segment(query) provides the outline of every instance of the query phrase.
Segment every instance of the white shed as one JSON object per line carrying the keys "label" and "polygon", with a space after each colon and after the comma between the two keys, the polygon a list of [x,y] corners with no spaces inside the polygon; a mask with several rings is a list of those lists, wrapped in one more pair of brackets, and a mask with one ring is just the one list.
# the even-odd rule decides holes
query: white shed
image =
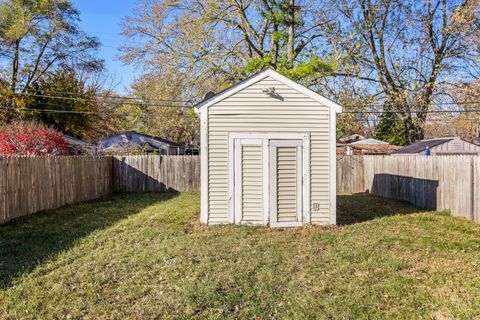
{"label": "white shed", "polygon": [[336,224],[336,113],[341,112],[341,107],[334,102],[291,80],[271,69],[266,69],[222,92],[199,103],[196,107],[201,116],[201,222],[205,224],[222,224],[227,223],[268,225],[272,227],[292,227],[307,224]]}

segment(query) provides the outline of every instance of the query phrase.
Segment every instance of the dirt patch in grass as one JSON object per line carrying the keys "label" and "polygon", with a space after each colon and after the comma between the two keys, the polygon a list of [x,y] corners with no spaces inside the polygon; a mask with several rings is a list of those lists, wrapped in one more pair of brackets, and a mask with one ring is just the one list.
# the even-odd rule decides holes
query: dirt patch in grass
{"label": "dirt patch in grass", "polygon": [[114,196],[110,199],[73,206],[16,221],[0,228],[0,271],[3,287],[0,291],[0,318],[80,318],[89,319],[214,318],[218,319],[323,318],[355,319],[476,318],[480,316],[480,227],[474,223],[437,213],[416,213],[416,209],[405,203],[366,196],[340,196],[338,215],[342,227],[311,227],[283,230],[244,226],[203,226],[198,224],[199,198],[197,194],[134,194]]}

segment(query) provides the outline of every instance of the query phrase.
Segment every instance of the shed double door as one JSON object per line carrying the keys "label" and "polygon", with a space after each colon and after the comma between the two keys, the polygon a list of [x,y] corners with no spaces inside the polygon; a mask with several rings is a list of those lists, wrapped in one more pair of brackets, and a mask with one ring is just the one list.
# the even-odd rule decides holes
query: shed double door
{"label": "shed double door", "polygon": [[232,165],[234,169],[234,213],[235,223],[268,224],[272,227],[293,227],[303,225],[303,140],[248,139],[234,139],[234,161]]}

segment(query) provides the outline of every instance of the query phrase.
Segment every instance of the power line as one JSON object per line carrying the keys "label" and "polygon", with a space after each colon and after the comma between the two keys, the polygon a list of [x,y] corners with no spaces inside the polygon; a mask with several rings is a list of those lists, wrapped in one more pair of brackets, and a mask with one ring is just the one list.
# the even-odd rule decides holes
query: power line
{"label": "power line", "polygon": [[[429,114],[446,113],[469,113],[480,112],[480,109],[474,109],[472,110],[438,110],[416,111],[410,111],[410,113],[425,113]],[[392,113],[399,114],[408,113],[404,111],[392,111],[388,110],[390,111],[343,111],[339,114],[377,114]]]}
{"label": "power line", "polygon": [[[191,107],[185,104],[181,105],[169,104],[160,104],[144,102],[139,102],[141,99],[133,97],[121,97],[119,96],[112,99],[124,99],[138,102],[134,102],[118,101],[126,105],[133,105],[147,107],[165,107],[178,108]],[[77,101],[98,103],[102,101],[91,99],[81,98],[39,94],[25,93],[13,93],[17,96],[29,96],[50,99],[62,100]],[[410,113],[442,114],[443,113],[459,113],[459,114],[480,112],[480,109],[462,110],[455,110],[449,109],[447,110],[438,110],[416,111],[410,111]],[[365,114],[380,115],[387,113],[403,114],[408,112],[393,110],[388,110],[386,111],[345,111],[340,114],[358,114],[360,115]],[[477,104],[480,102],[468,102],[468,104]],[[63,106],[56,104],[49,104],[53,106]],[[37,111],[40,109],[30,109],[33,111]],[[112,98],[107,97],[106,100],[111,100]],[[173,102],[180,102],[178,101],[170,100]],[[453,103],[444,103],[448,105]],[[48,103],[44,103],[44,105],[48,105]],[[467,105],[467,102],[462,103]]]}
{"label": "power line", "polygon": [[[76,98],[74,97],[66,97],[63,95],[73,95],[78,94],[77,92],[59,91],[51,91],[52,95],[39,94],[24,92],[26,93],[21,93],[15,92],[14,95],[27,96],[43,97],[66,98]],[[119,95],[115,95],[108,93],[92,93],[93,96],[105,99],[133,100],[140,101],[144,101],[145,99],[137,97]],[[164,99],[152,98],[147,99],[153,101],[170,102],[187,103],[191,101],[186,100]],[[10,87],[0,86],[0,89],[11,89]],[[89,99],[93,101],[95,100]]]}
{"label": "power line", "polygon": [[[121,112],[119,113],[111,111],[82,111],[68,110],[46,109],[38,109],[28,108],[14,109],[6,107],[0,107],[1,110],[21,112],[32,112],[65,114],[75,114],[94,115],[103,116],[108,114],[112,115],[121,116],[127,116],[132,113]],[[187,118],[192,117],[188,115],[180,114],[179,113],[178,117],[183,117]],[[165,119],[170,117],[163,115],[157,116],[155,117],[165,118]],[[60,106],[62,105],[49,104],[52,106]]]}
{"label": "power line", "polygon": [[[145,99],[136,97],[108,94],[94,93],[93,96],[108,100],[112,100],[116,99],[120,100],[125,100],[142,101],[135,103],[127,103],[124,101],[121,103],[127,104],[147,106],[170,107],[183,107],[188,105],[176,106],[161,104],[153,104],[145,101]],[[67,97],[63,95],[68,95],[79,94],[75,92],[67,92],[53,91],[54,95],[50,95],[29,93],[13,93],[14,95],[21,96],[43,97],[45,98],[58,99],[73,100],[98,103],[97,100],[73,97]],[[476,105],[480,104],[480,101],[465,101],[461,102],[433,102],[433,104],[438,106],[457,105]],[[155,98],[149,98],[148,101],[155,101],[177,103],[189,103],[193,101],[189,100],[161,99]],[[344,113],[369,113],[373,114],[378,113],[383,113],[383,111],[345,111]],[[385,106],[381,103],[370,103],[369,106]],[[402,113],[405,111],[397,111],[388,111],[387,112],[397,113]],[[0,86],[0,88],[7,89],[11,88],[4,86]],[[455,111],[450,111],[446,110],[445,112],[457,112]],[[64,94],[60,96],[56,94]],[[410,112],[416,112],[415,110]]]}
{"label": "power line", "polygon": [[[463,121],[480,123],[480,117],[479,119],[471,118],[447,118],[443,119],[439,118],[427,118],[425,123],[444,123],[457,120]],[[346,121],[354,123],[377,123],[381,121],[379,117],[374,119],[350,119],[346,120]]]}
{"label": "power line", "polygon": [[[41,98],[61,100],[77,101],[84,102],[101,103],[102,101],[91,99],[71,97],[55,96],[48,95],[30,94],[24,93],[22,94],[16,93],[13,95],[20,96],[28,96]],[[165,107],[178,108],[191,107],[185,104],[180,105],[170,104],[165,104],[167,103],[162,104],[143,102],[116,101],[114,103],[119,103],[127,105],[132,105],[148,107]],[[108,97],[105,102],[108,102]],[[142,99],[136,99],[139,101]]]}
{"label": "power line", "polygon": [[[23,112],[27,111],[36,112],[52,113],[75,114],[79,114],[102,115],[110,114],[117,115],[127,115],[132,114],[124,112],[118,113],[114,111],[107,111],[109,110],[101,111],[81,111],[69,110],[47,109],[42,109],[26,108],[14,109],[6,107],[0,107],[0,109],[11,111],[16,111]],[[480,112],[480,110],[443,110],[433,111],[434,110],[426,112],[431,114],[444,113],[467,113]],[[345,112],[345,113],[368,114],[373,114],[371,113],[380,114],[384,112],[375,112]],[[360,122],[371,121],[378,121],[375,119],[352,119],[352,121]],[[47,103],[43,104],[43,105],[63,107],[63,105]],[[443,121],[446,119],[428,119],[428,121]],[[187,115],[179,115],[181,116],[190,117]],[[466,120],[474,120],[472,119],[463,119]],[[391,113],[397,113],[396,111]]]}
{"label": "power line", "polygon": [[[77,92],[61,91],[51,91],[52,95],[42,95],[30,93],[13,93],[17,95],[34,96],[42,97],[61,98],[72,98],[70,97],[66,97],[61,95],[71,95],[78,94]],[[144,101],[144,98],[135,97],[123,95],[116,95],[109,93],[104,94],[100,93],[91,93],[91,95],[102,98],[107,99],[135,100],[140,101]],[[470,101],[448,102],[433,102],[431,103],[438,106],[447,105],[473,105],[480,104],[480,101]],[[152,101],[188,103],[192,101],[192,100],[161,99],[157,98],[149,98],[148,100]],[[373,103],[367,103],[364,105],[375,106],[384,106],[384,104],[380,102],[375,102]],[[0,89],[11,89],[10,87],[6,86],[0,86]]]}
{"label": "power line", "polygon": [[100,114],[99,112],[87,111],[83,111],[63,110],[41,109],[34,109],[28,108],[14,109],[6,107],[1,107],[0,109],[11,111],[23,112],[30,111],[35,112],[54,113],[73,114],[90,114],[94,115],[96,114]]}

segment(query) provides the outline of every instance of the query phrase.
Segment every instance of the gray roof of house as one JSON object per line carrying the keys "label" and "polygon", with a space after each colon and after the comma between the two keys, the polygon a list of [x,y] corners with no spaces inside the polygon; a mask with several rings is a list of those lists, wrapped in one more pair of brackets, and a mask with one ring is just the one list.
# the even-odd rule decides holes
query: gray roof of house
{"label": "gray roof of house", "polygon": [[71,146],[82,147],[95,148],[95,144],[87,142],[77,138],[64,134],[62,134],[62,135],[64,139],[70,147]]}
{"label": "gray roof of house", "polygon": [[98,142],[99,151],[119,151],[124,148],[129,147],[133,145],[137,145],[141,147],[146,147],[146,151],[152,151],[156,149],[165,149],[169,147],[182,147],[182,145],[169,140],[158,137],[148,135],[139,133],[135,131],[128,131],[107,138]]}
{"label": "gray roof of house", "polygon": [[405,147],[396,151],[392,152],[392,154],[412,154],[419,153],[425,151],[425,150],[427,146],[430,148],[437,146],[450,141],[454,139],[455,138],[439,138],[435,139],[423,140]]}
{"label": "gray roof of house", "polygon": [[383,141],[371,138],[367,138],[369,139],[364,139],[360,140],[350,143],[350,145],[354,145],[361,144],[359,145],[376,144],[383,144],[387,145],[390,143]]}
{"label": "gray roof of house", "polygon": [[352,135],[340,137],[338,140],[342,143],[352,143],[357,141],[364,140],[365,138],[364,136],[357,134],[352,134]]}

